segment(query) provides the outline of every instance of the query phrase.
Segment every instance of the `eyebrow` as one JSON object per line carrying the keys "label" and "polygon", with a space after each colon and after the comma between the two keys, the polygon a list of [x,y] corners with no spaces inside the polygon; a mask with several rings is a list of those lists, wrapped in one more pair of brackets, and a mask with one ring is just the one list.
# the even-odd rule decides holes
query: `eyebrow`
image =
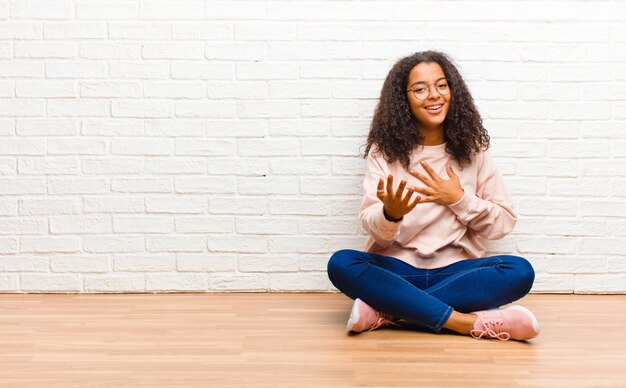
{"label": "eyebrow", "polygon": [[[410,85],[411,87],[416,85],[417,84],[426,84],[426,82],[424,81],[417,81]],[[442,77],[438,78],[435,82],[435,83],[441,80],[446,79],[446,77]]]}

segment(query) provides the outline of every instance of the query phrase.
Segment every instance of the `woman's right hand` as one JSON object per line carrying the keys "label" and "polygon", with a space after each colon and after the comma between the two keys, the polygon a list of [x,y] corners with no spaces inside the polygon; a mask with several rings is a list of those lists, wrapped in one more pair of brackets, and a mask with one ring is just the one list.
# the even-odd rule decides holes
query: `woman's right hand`
{"label": "woman's right hand", "polygon": [[377,188],[377,197],[382,201],[384,206],[383,209],[386,218],[391,218],[397,221],[401,219],[404,215],[408,213],[419,203],[421,198],[419,195],[411,202],[411,198],[414,193],[412,188],[407,189],[407,194],[403,196],[407,182],[406,180],[402,180],[397,190],[394,193],[393,186],[393,175],[389,174],[387,178],[387,183],[386,188],[383,178],[380,177]]}

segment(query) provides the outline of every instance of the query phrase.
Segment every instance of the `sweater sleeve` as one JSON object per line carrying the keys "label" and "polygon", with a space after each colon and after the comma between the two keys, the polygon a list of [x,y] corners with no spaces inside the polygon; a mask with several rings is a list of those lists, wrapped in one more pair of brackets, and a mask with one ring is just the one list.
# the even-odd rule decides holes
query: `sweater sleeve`
{"label": "sweater sleeve", "polygon": [[369,233],[376,243],[382,247],[390,246],[394,241],[401,222],[393,222],[389,221],[384,217],[383,210],[383,202],[376,196],[377,186],[380,178],[386,179],[386,173],[381,165],[381,161],[371,156],[371,153],[367,159],[367,169],[363,183],[363,197],[359,214],[360,222],[364,230]]}
{"label": "sweater sleeve", "polygon": [[489,152],[485,151],[475,159],[478,163],[476,192],[474,195],[466,189],[464,195],[457,203],[448,206],[453,211],[461,222],[485,239],[499,239],[511,232],[518,219],[512,209],[511,197],[501,175],[497,170],[494,162]]}

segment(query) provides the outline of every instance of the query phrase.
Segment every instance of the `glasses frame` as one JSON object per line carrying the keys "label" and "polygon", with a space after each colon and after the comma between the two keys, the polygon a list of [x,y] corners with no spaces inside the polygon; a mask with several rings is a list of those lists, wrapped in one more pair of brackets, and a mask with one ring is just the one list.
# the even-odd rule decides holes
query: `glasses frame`
{"label": "glasses frame", "polygon": [[449,95],[450,93],[450,87],[451,83],[446,77],[442,77],[438,79],[433,83],[429,84],[425,84],[428,89],[428,93],[425,98],[421,98],[417,96],[417,93],[415,89],[409,89],[405,90],[408,92],[412,92],[415,97],[416,98],[422,101],[423,101],[429,98],[431,94],[431,86],[435,85],[439,82],[443,80],[445,80],[448,86],[448,93],[441,93],[435,86],[435,89],[439,95]]}

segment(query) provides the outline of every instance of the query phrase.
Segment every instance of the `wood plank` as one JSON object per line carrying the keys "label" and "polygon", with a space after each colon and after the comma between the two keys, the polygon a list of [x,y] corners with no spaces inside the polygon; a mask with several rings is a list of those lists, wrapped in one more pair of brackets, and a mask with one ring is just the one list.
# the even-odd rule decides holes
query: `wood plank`
{"label": "wood plank", "polygon": [[392,327],[351,336],[344,334],[344,327],[352,301],[340,294],[300,293],[218,293],[210,294],[0,294],[0,387],[40,386],[53,387],[89,386],[94,387],[127,386],[137,387],[238,386],[314,386],[345,387],[349,386],[494,387],[626,387],[626,295],[566,295],[532,294],[517,302],[531,309],[539,318],[542,328],[541,336],[528,342],[480,340],[452,333],[434,334],[427,331]]}

